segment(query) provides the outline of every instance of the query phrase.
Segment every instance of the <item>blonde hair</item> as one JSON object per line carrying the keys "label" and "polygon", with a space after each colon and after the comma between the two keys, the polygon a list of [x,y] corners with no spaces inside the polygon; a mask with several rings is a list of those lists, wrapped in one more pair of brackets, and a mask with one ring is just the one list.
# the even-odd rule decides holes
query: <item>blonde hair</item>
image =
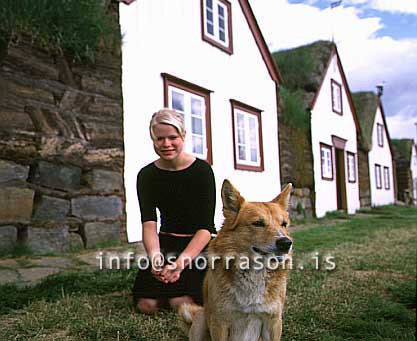
{"label": "blonde hair", "polygon": [[179,134],[183,137],[185,136],[185,130],[184,121],[182,115],[175,111],[170,109],[164,108],[153,114],[150,123],[149,128],[151,137],[154,141],[155,137],[153,130],[155,125],[160,124],[165,124],[173,126],[177,130]]}

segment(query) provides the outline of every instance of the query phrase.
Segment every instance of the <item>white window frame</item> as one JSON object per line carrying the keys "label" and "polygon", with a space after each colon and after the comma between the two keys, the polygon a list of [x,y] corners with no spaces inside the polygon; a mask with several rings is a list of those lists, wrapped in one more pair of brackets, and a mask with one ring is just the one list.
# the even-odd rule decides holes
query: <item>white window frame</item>
{"label": "white window frame", "polygon": [[[262,131],[262,110],[236,100],[230,98],[231,108],[232,131],[233,141],[234,168],[238,170],[258,172],[264,172],[264,166],[263,142]],[[242,129],[239,129],[237,116],[242,115]],[[246,148],[243,155],[240,155],[239,150],[239,146],[247,147]],[[256,160],[252,160],[251,153],[253,152],[256,157]],[[240,136],[241,139],[239,141],[239,132],[243,132]],[[254,122],[252,128],[249,122]]]}
{"label": "white window frame", "polygon": [[[233,108],[234,125],[235,129],[234,128],[235,148],[236,162],[241,165],[257,167],[261,167],[261,152],[259,130],[259,120],[258,116],[252,113],[242,110],[239,108]],[[239,141],[239,133],[238,118],[239,114],[243,119],[243,129],[244,141]],[[256,161],[251,161],[251,151],[256,148]],[[245,155],[242,159],[239,151],[239,147],[245,147]],[[254,122],[255,126],[251,129],[250,125],[250,121]],[[251,141],[251,136],[253,133],[255,137],[255,141]]]}
{"label": "white window frame", "polygon": [[332,147],[328,145],[324,144],[320,144],[320,155],[321,175],[323,180],[328,180],[332,181],[333,179],[333,164]]}
{"label": "white window frame", "polygon": [[357,182],[356,181],[356,158],[354,153],[347,152],[347,162],[348,178],[348,182],[353,183]]}
{"label": "white window frame", "polygon": [[376,188],[378,189],[382,189],[382,176],[381,165],[377,164],[375,164],[375,178]]}
{"label": "white window frame", "polygon": [[[230,23],[231,12],[230,14],[231,8],[230,3],[224,0],[207,0],[202,0],[203,25],[203,36],[210,42],[214,43],[214,45],[223,49],[228,53],[232,53],[231,34],[231,21]],[[209,23],[213,28],[213,33],[209,32],[208,27]],[[208,13],[212,13],[212,21],[208,17]],[[210,1],[212,5],[211,9],[208,5],[208,1]],[[224,28],[222,28],[220,23],[221,19],[223,22]],[[224,35],[224,40],[221,39],[221,31]],[[221,15],[221,9],[224,12]]]}
{"label": "white window frame", "polygon": [[377,123],[377,142],[378,146],[383,147],[384,143],[383,128],[383,124],[379,123]]}
{"label": "white window frame", "polygon": [[[168,107],[177,111],[183,116],[184,120],[185,127],[187,134],[185,141],[185,150],[191,154],[206,161],[208,152],[207,149],[207,135],[206,118],[205,114],[206,110],[204,97],[171,85],[168,85]],[[184,96],[184,105],[183,110],[173,107],[173,92],[175,92],[183,96]],[[193,99],[201,102],[201,116],[193,115],[191,105]],[[197,120],[201,120],[202,134],[197,134],[193,129],[192,122],[193,118]],[[196,138],[201,138],[201,143],[202,151],[198,152],[194,149],[198,146],[195,142]]]}
{"label": "white window frame", "polygon": [[339,83],[332,79],[331,82],[331,88],[332,108],[333,112],[342,115],[343,111],[342,102],[342,87]]}
{"label": "white window frame", "polygon": [[384,186],[385,190],[389,190],[390,188],[390,176],[389,167],[385,166],[383,167],[384,181]]}

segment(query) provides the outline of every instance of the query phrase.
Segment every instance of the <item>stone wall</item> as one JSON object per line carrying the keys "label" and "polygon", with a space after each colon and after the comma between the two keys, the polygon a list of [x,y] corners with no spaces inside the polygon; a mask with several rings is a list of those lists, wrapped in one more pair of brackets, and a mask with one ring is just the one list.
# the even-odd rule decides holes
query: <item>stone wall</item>
{"label": "stone wall", "polygon": [[313,160],[310,135],[298,129],[291,128],[280,121],[279,130],[280,162],[281,182],[283,185],[291,182],[295,189],[292,195],[290,205],[290,212],[291,216],[300,219],[313,216],[314,209],[314,189]]}
{"label": "stone wall", "polygon": [[118,243],[126,240],[123,175],[124,157],[120,52],[99,56],[94,65],[76,64],[65,58],[51,56],[21,41],[12,43],[1,53],[0,66],[0,253],[8,252],[20,245],[31,249],[36,253],[62,252],[73,249]]}
{"label": "stone wall", "polygon": [[413,190],[413,186],[412,175],[410,167],[410,162],[407,160],[397,159],[395,165],[396,163],[396,171],[397,193],[397,200],[401,201],[409,205],[413,205],[412,198]]}
{"label": "stone wall", "polygon": [[370,181],[369,169],[368,152],[362,148],[358,148],[358,169],[359,185],[360,207],[370,207],[371,205]]}
{"label": "stone wall", "polygon": [[313,217],[313,212],[314,212],[312,204],[313,203],[311,190],[308,188],[295,188],[290,198],[289,208],[289,212],[291,219],[301,220],[305,218],[309,218]]}

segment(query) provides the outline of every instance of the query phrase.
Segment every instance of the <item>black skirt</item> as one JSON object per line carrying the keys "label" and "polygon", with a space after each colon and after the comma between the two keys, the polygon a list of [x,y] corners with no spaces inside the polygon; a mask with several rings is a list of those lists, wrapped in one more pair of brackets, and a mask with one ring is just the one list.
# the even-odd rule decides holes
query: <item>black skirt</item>
{"label": "black skirt", "polygon": [[[191,296],[195,303],[203,305],[202,292],[202,287],[206,269],[200,255],[197,259],[198,263],[193,262],[182,271],[179,279],[173,283],[164,283],[156,279],[151,272],[151,265],[139,269],[136,278],[132,292],[133,296],[133,302],[135,307],[140,298],[148,298],[166,300],[174,297]],[[160,250],[163,255],[165,260],[169,257],[175,256],[176,257],[184,250],[193,237],[179,237],[163,234],[159,234]]]}

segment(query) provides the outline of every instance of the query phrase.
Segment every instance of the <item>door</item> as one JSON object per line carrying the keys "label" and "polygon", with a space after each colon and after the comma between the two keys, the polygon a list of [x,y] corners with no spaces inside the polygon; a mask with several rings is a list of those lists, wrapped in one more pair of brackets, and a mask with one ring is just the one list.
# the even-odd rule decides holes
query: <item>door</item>
{"label": "door", "polygon": [[336,176],[337,206],[338,210],[343,210],[347,211],[346,185],[345,176],[345,159],[344,154],[345,154],[343,149],[335,148],[336,153],[335,157],[336,165]]}

